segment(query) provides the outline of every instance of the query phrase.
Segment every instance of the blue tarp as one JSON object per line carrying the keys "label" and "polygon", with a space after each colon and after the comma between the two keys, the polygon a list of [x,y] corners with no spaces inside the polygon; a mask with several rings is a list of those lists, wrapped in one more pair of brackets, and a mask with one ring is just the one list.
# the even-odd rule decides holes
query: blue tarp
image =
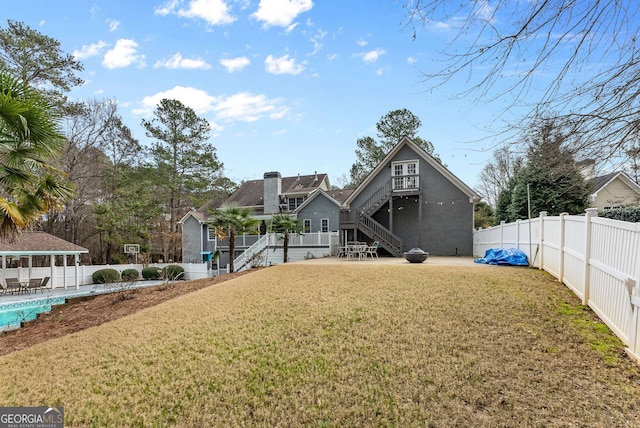
{"label": "blue tarp", "polygon": [[475,259],[475,263],[482,263],[494,265],[502,265],[525,266],[529,265],[526,254],[520,250],[515,248],[508,249],[498,248],[493,248],[486,250],[484,257]]}

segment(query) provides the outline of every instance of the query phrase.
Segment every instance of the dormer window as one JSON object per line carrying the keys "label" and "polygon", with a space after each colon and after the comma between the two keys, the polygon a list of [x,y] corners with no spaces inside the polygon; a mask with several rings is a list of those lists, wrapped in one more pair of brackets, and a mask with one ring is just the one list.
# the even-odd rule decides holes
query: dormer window
{"label": "dormer window", "polygon": [[392,162],[392,182],[393,190],[413,190],[418,189],[419,185],[418,174],[418,167],[419,163],[417,159],[408,161]]}
{"label": "dormer window", "polygon": [[303,197],[289,197],[288,200],[288,207],[289,211],[293,211],[304,202],[305,198]]}

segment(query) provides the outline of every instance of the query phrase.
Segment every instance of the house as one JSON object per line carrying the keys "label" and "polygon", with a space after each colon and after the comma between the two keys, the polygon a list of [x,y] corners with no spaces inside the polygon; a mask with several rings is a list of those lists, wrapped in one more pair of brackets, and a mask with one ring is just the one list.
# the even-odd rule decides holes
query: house
{"label": "house", "polygon": [[340,215],[340,234],[343,241],[378,241],[381,249],[394,256],[400,256],[415,246],[434,255],[448,255],[473,256],[474,204],[481,199],[475,192],[409,138],[404,136],[392,150],[345,200]]}
{"label": "house", "polygon": [[[471,256],[473,252],[473,228],[474,204],[481,199],[475,192],[409,138],[405,136],[355,190],[332,190],[326,173],[282,178],[278,172],[266,172],[262,179],[245,182],[229,199],[214,198],[198,209],[190,212],[181,219],[183,239],[183,262],[211,261],[211,255],[220,250],[223,255],[219,263],[224,266],[228,261],[228,242],[219,239],[207,224],[211,210],[230,202],[252,209],[258,219],[262,220],[261,234],[265,231],[272,215],[280,213],[290,214],[302,220],[304,234],[335,233],[343,243],[349,241],[379,242],[379,253],[401,257],[403,253],[417,246],[433,255],[450,255]],[[261,236],[257,230],[255,234],[236,237],[236,257],[251,246],[251,251],[258,251]],[[331,242],[322,244],[330,247],[338,243]]]}
{"label": "house", "polygon": [[596,177],[591,180],[591,192],[589,200],[590,207],[604,210],[632,206],[640,206],[640,185],[624,172],[615,172],[609,174]]}
{"label": "house", "polygon": [[262,179],[246,181],[229,198],[213,198],[199,208],[186,214],[179,222],[182,226],[182,242],[183,262],[194,262],[211,261],[211,256],[218,250],[223,252],[220,264],[227,264],[229,255],[224,253],[228,248],[228,242],[221,241],[215,235],[215,231],[207,225],[211,211],[219,207],[224,203],[234,203],[241,207],[250,208],[261,222],[261,226],[255,234],[239,236],[236,240],[236,250],[240,253],[257,241],[267,228],[268,221],[275,214],[291,214],[303,220],[304,230],[308,233],[338,230],[339,211],[341,202],[340,195],[332,191],[327,174],[300,175],[282,178],[280,172],[265,172]]}

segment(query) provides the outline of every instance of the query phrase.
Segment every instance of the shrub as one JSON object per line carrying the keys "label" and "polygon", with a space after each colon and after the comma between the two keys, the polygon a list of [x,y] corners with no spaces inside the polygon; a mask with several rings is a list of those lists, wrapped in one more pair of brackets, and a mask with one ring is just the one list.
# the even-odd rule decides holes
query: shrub
{"label": "shrub", "polygon": [[108,268],[106,269],[102,269],[97,271],[93,273],[92,278],[94,284],[99,284],[112,283],[116,282],[120,280],[120,274],[117,270]]}
{"label": "shrub", "polygon": [[126,269],[122,271],[121,276],[122,280],[125,281],[134,281],[138,279],[139,277],[139,273],[136,269],[130,268],[132,269]]}
{"label": "shrub", "polygon": [[598,216],[606,218],[613,219],[630,222],[640,222],[640,208],[634,207],[630,207],[626,208],[623,208],[607,210],[602,210],[598,212]]}
{"label": "shrub", "polygon": [[147,267],[142,269],[142,277],[145,279],[160,279],[162,274],[162,270],[160,268],[156,267]]}
{"label": "shrub", "polygon": [[184,268],[178,265],[168,265],[162,269],[162,274],[163,278],[165,278],[169,280],[184,279]]}

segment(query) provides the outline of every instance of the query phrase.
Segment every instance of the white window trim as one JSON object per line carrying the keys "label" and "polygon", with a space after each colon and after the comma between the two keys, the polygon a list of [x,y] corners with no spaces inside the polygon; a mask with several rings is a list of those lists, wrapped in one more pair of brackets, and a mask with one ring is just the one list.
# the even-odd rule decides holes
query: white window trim
{"label": "white window trim", "polygon": [[[306,233],[311,233],[312,222],[311,219],[303,219],[303,232]],[[306,224],[308,221],[308,231],[306,225]]]}
{"label": "white window trim", "polygon": [[[416,160],[395,161],[391,163],[392,189],[395,191],[414,190],[419,188],[419,160],[415,159]],[[408,177],[408,169],[409,165],[415,165],[415,173]],[[396,166],[401,166],[402,174],[396,175]],[[395,186],[397,182],[400,186]]]}
{"label": "white window trim", "polygon": [[[329,218],[321,218],[321,224],[320,231],[323,233],[329,232],[330,230],[330,225]],[[323,230],[323,227],[326,220],[326,227],[327,231]]]}

